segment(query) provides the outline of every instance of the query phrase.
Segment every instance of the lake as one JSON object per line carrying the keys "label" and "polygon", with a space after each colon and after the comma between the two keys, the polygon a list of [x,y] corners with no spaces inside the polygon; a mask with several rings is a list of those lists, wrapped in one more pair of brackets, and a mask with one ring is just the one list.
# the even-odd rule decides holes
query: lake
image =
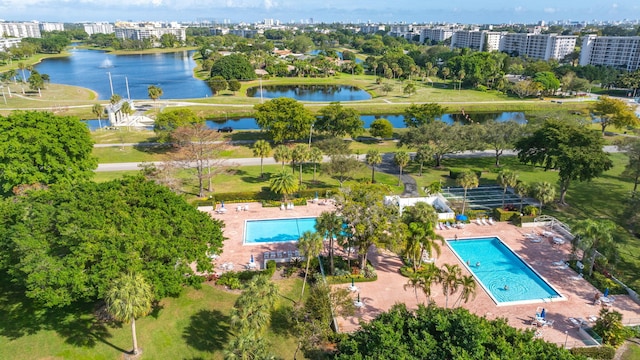
{"label": "lake", "polygon": [[252,97],[261,97],[260,92],[262,88],[262,97],[268,99],[283,97],[291,98],[302,101],[336,102],[367,100],[371,99],[371,95],[362,89],[353,86],[341,85],[269,85],[267,86],[247,88],[247,96]]}
{"label": "lake", "polygon": [[[227,126],[231,127],[235,130],[260,130],[254,117],[243,117],[237,118],[207,120],[206,124],[209,128],[216,129]],[[524,112],[500,112],[498,113],[486,113],[468,114],[471,119],[475,122],[483,123],[492,120],[502,122],[512,120],[524,125],[527,121]],[[403,115],[361,115],[360,117],[364,122],[364,127],[369,128],[371,123],[375,120],[380,118],[384,118],[390,121],[394,128],[406,128]],[[451,124],[457,122],[463,124],[468,124],[468,122],[462,114],[457,113],[455,114],[444,114],[439,120]],[[91,131],[95,130],[99,128],[99,120],[86,120],[85,122],[89,127]],[[107,121],[103,120],[101,122],[102,127],[109,126]]]}
{"label": "lake", "polygon": [[80,49],[72,49],[69,57],[45,59],[34,68],[39,72],[49,75],[52,83],[64,84],[85,87],[97,92],[99,99],[104,100],[111,98],[111,89],[109,77],[110,72],[113,92],[127,99],[127,82],[131,99],[148,99],[148,86],[153,85],[159,86],[164,92],[161,98],[168,99],[202,98],[213,95],[210,89],[204,81],[194,78],[193,73],[196,64],[192,57],[193,51],[182,51],[170,53],[165,53],[129,55],[113,55],[101,51]]}

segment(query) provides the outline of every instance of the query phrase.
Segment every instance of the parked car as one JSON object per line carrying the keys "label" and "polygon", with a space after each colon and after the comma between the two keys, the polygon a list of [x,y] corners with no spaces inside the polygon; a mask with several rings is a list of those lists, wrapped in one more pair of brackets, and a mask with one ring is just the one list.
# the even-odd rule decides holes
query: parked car
{"label": "parked car", "polygon": [[223,128],[218,128],[217,132],[232,132],[233,130],[233,128],[231,127],[221,127]]}

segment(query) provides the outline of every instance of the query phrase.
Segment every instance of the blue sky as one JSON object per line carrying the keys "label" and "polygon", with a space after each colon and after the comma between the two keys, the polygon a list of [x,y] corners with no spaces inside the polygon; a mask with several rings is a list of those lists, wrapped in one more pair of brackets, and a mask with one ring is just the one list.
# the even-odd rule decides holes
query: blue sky
{"label": "blue sky", "polygon": [[518,22],[533,23],[539,20],[574,20],[578,21],[640,19],[640,0],[616,0],[612,2],[604,0],[510,0],[450,0],[446,1],[412,0],[224,0],[0,0],[0,19],[15,21],[20,20],[61,21],[67,22],[131,20],[186,21],[202,19],[254,22],[267,18],[272,18],[287,22],[313,18],[315,22],[418,22],[501,23]]}

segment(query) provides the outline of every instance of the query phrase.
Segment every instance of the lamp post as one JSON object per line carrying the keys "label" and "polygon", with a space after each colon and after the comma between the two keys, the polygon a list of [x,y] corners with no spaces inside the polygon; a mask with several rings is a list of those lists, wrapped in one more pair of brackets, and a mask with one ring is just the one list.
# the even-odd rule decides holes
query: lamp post
{"label": "lamp post", "polygon": [[309,138],[308,148],[310,149],[311,145],[312,136],[312,132],[314,125],[312,124],[311,123]]}
{"label": "lamp post", "polygon": [[568,331],[565,330],[565,337],[564,348],[566,348],[568,337]]}

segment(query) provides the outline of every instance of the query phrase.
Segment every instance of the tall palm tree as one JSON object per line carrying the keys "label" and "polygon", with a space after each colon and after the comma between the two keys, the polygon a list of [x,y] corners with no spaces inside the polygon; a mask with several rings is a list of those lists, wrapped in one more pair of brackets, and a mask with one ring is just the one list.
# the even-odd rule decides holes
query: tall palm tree
{"label": "tall palm tree", "polygon": [[542,214],[542,209],[545,204],[550,202],[554,199],[556,194],[556,190],[554,186],[548,182],[538,182],[533,185],[532,190],[533,195],[540,203],[540,214]]}
{"label": "tall palm tree", "polygon": [[366,158],[366,163],[372,167],[372,183],[375,183],[375,166],[381,163],[382,161],[382,157],[378,150],[372,149],[367,151]]}
{"label": "tall palm tree", "polygon": [[456,181],[459,186],[463,187],[464,191],[463,199],[462,212],[464,215],[468,188],[469,189],[476,188],[479,186],[479,180],[476,174],[471,170],[467,169],[458,175]]}
{"label": "tall palm tree", "polygon": [[518,180],[518,175],[513,171],[506,169],[502,169],[504,170],[500,171],[497,177],[497,183],[503,188],[502,207],[504,208],[505,204],[505,200],[506,194],[508,187],[513,187],[517,184]]}
{"label": "tall palm tree", "polygon": [[410,159],[410,158],[409,154],[405,151],[397,151],[394,156],[394,160],[395,164],[399,167],[399,171],[398,186],[400,185],[403,171],[403,168],[409,163]]}
{"label": "tall palm tree", "polygon": [[613,234],[616,228],[616,224],[609,220],[600,220],[586,219],[577,222],[572,230],[576,240],[575,246],[583,250],[582,262],[589,261],[589,274],[591,277],[595,258],[594,256],[595,252],[602,244],[611,243],[613,242]]}
{"label": "tall palm tree", "polygon": [[409,287],[413,287],[416,294],[416,299],[418,302],[417,290],[421,289],[425,295],[428,304],[431,300],[431,287],[433,283],[441,282],[441,273],[439,269],[432,263],[425,265],[421,270],[410,275],[409,278],[408,283],[403,286],[405,290]]}
{"label": "tall palm tree", "polygon": [[445,296],[445,308],[449,307],[448,306],[448,301],[449,295],[453,295],[458,289],[460,285],[461,269],[457,264],[445,264],[441,271],[441,281],[443,292]]}
{"label": "tall palm tree", "polygon": [[273,157],[276,162],[282,162],[282,169],[284,170],[284,163],[291,160],[291,149],[288,147],[284,145],[279,145],[274,149],[273,153]]}
{"label": "tall palm tree", "polygon": [[312,147],[309,152],[308,156],[308,160],[312,162],[314,165],[313,181],[315,184],[316,180],[316,176],[317,164],[321,162],[323,158],[323,155],[322,150],[316,147]]}
{"label": "tall palm tree", "polygon": [[270,188],[275,193],[283,195],[283,200],[286,201],[288,195],[294,192],[298,189],[298,185],[295,178],[294,174],[284,169],[279,172],[275,174],[271,177]]}
{"label": "tall palm tree", "polygon": [[101,123],[101,115],[103,114],[104,110],[103,106],[100,104],[94,104],[92,108],[92,113],[98,117],[99,123],[99,128],[102,128]]}
{"label": "tall palm tree", "polygon": [[522,181],[518,181],[513,189],[520,198],[520,201],[519,212],[522,213],[523,203],[524,197],[528,196],[530,192],[530,186],[526,183]]}
{"label": "tall palm tree", "polygon": [[403,287],[406,292],[407,288],[412,287],[416,298],[416,302],[419,302],[418,295],[418,289],[423,287],[424,279],[418,271],[409,274],[407,283],[403,285]]}
{"label": "tall palm tree", "polygon": [[299,240],[297,245],[300,252],[307,260],[304,279],[303,284],[300,300],[301,302],[303,297],[310,264],[311,258],[317,256],[321,253],[323,246],[323,239],[321,235],[317,232],[305,231]]}
{"label": "tall palm tree", "polygon": [[[477,288],[477,284],[473,276],[469,275],[464,275],[460,280],[461,292],[459,296],[457,302],[460,306],[462,302],[467,303],[471,297],[475,300]],[[454,305],[455,307],[455,302]]]}
{"label": "tall palm tree", "polygon": [[272,148],[268,141],[264,140],[261,139],[256,141],[253,146],[253,155],[257,157],[260,157],[261,163],[261,168],[260,178],[263,178],[264,175],[263,170],[263,162],[264,158],[268,156],[271,152]]}
{"label": "tall palm tree", "polygon": [[299,185],[302,185],[302,168],[303,164],[308,158],[309,149],[307,145],[301,144],[297,144],[293,149],[291,153],[291,157],[292,163],[297,163],[299,166]]}
{"label": "tall palm tree", "polygon": [[341,235],[343,228],[343,220],[335,212],[323,211],[317,219],[315,227],[317,232],[329,239],[329,247],[330,269],[330,274],[333,275],[335,271],[334,262],[334,255],[335,239]]}
{"label": "tall palm tree", "polygon": [[423,202],[419,202],[414,206],[406,208],[402,215],[402,220],[407,226],[407,239],[405,248],[405,252],[411,260],[414,267],[414,271],[417,271],[418,267],[425,252],[432,256],[434,251],[439,255],[441,250],[436,240],[442,241],[444,239],[435,232],[435,226],[438,220],[438,215],[433,207]]}
{"label": "tall palm tree", "polygon": [[153,296],[150,285],[146,281],[142,275],[129,273],[121,276],[115,280],[107,291],[105,299],[108,311],[115,319],[126,323],[130,322],[131,326],[133,345],[133,355],[139,354],[136,333],[135,319],[146,315],[151,311]]}
{"label": "tall palm tree", "polygon": [[150,85],[149,87],[148,85],[148,97],[154,101],[154,104],[163,94],[163,90],[159,87],[154,85]]}

